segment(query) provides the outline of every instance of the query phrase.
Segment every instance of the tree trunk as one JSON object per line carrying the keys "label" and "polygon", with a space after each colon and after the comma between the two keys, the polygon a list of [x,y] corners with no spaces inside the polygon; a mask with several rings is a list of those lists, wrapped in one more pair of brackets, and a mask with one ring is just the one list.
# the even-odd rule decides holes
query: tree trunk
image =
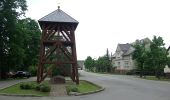
{"label": "tree trunk", "polygon": [[142,79],[143,75],[143,64],[142,62],[140,69],[141,67],[140,72],[140,76]]}
{"label": "tree trunk", "polygon": [[156,69],[156,78],[160,79],[160,73],[159,69]]}

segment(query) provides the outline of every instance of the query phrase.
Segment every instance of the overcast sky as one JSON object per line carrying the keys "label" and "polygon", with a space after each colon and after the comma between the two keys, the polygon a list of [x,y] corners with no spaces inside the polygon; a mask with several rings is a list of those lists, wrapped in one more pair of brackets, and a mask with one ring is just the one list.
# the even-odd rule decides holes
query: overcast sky
{"label": "overcast sky", "polygon": [[154,35],[163,37],[163,38],[167,48],[170,44],[170,0],[27,0],[28,10],[26,13],[26,16],[37,20],[46,15],[57,9],[58,3],[59,3],[61,10],[62,10],[80,22],[76,30],[76,37],[77,55],[79,60],[86,59],[87,56],[91,56],[94,58],[98,58],[106,53],[106,48],[108,48],[110,52],[115,52],[118,43],[129,43],[133,42],[137,39],[148,38],[152,39]]}

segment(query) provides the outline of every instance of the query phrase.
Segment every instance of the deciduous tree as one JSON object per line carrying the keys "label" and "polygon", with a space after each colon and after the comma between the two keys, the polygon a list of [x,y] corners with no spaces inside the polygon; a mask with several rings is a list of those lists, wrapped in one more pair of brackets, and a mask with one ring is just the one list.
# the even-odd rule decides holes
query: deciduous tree
{"label": "deciduous tree", "polygon": [[27,9],[26,1],[24,0],[1,0],[0,3],[0,58],[1,56],[0,63],[0,71],[1,75],[0,76],[1,78],[5,78],[6,77],[6,73],[10,68],[15,66],[16,63],[21,64],[22,62],[24,50],[22,49],[20,45],[22,45],[23,41],[21,32],[19,32],[19,29],[17,25],[17,20],[18,22],[19,17],[21,17]]}

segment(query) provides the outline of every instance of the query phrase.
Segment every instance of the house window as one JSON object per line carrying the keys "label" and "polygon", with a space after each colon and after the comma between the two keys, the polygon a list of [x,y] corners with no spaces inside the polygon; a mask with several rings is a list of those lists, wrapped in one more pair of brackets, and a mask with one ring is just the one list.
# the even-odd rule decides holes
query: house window
{"label": "house window", "polygon": [[117,58],[120,59],[121,55],[119,51],[117,54]]}
{"label": "house window", "polygon": [[124,62],[125,68],[129,68],[129,62],[127,61]]}

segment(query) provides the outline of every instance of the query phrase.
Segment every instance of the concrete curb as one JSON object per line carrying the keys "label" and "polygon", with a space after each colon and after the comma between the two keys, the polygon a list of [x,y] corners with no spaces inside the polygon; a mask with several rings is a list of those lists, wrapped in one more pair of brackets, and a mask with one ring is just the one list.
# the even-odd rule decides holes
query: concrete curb
{"label": "concrete curb", "polygon": [[100,89],[95,91],[92,91],[84,93],[76,93],[75,96],[78,96],[91,94],[97,93],[105,90],[105,88]]}
{"label": "concrete curb", "polygon": [[19,94],[12,94],[0,93],[0,95],[7,96],[11,96],[24,97],[47,97],[45,96],[32,95],[31,94],[29,95],[30,94],[25,95]]}

